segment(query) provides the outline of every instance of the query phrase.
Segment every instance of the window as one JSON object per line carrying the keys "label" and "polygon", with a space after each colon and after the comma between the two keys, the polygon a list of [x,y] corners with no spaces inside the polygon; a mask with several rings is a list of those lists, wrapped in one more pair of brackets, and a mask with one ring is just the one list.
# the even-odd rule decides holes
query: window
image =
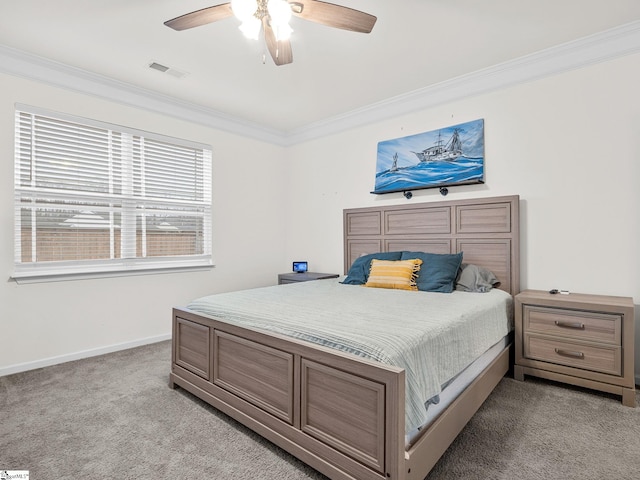
{"label": "window", "polygon": [[144,271],[211,266],[211,150],[208,146],[128,128],[18,105],[16,109],[15,158],[15,271],[13,277],[18,281],[55,279],[100,274],[111,275]]}

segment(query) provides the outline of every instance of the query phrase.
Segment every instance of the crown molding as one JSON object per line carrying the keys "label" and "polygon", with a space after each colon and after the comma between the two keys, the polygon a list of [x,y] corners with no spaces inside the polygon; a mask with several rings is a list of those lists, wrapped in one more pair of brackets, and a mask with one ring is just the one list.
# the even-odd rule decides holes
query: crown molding
{"label": "crown molding", "polygon": [[269,143],[283,145],[285,141],[281,131],[243,120],[206,107],[187,102],[107,77],[8,47],[0,45],[0,72],[37,81],[46,84],[166,115],[231,133],[264,141]]}
{"label": "crown molding", "polygon": [[273,129],[194,104],[186,102],[106,77],[4,46],[0,45],[0,72],[22,77],[55,86],[208,126],[212,128],[282,146],[289,146],[330,135],[349,129],[429,108],[445,103],[497,90],[640,52],[640,21],[636,21],[487,68],[379,102],[286,132]]}
{"label": "crown molding", "polygon": [[401,95],[390,98],[353,111],[302,127],[289,133],[287,144],[296,144],[349,129],[429,108],[442,104],[524,83],[628,55],[640,52],[640,20],[618,27],[562,44],[525,56]]}

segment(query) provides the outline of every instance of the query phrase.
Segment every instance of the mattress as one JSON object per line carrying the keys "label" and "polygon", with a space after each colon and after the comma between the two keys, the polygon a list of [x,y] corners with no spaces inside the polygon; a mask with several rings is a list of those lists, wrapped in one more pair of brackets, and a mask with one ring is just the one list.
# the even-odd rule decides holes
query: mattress
{"label": "mattress", "polygon": [[454,292],[450,294],[383,289],[341,284],[338,279],[325,279],[211,295],[192,301],[187,308],[198,313],[247,328],[281,334],[405,369],[406,386],[405,431],[411,432],[428,421],[428,410],[424,405],[442,392],[442,387],[512,330],[512,298],[508,293],[495,289],[485,293]]}
{"label": "mattress", "polygon": [[512,334],[509,334],[492,346],[461,372],[443,385],[441,393],[430,399],[426,402],[425,407],[427,411],[425,422],[419,427],[409,431],[405,437],[405,443],[407,447],[411,446],[420,436],[421,431],[430,426],[439,416],[482,372],[512,341]]}

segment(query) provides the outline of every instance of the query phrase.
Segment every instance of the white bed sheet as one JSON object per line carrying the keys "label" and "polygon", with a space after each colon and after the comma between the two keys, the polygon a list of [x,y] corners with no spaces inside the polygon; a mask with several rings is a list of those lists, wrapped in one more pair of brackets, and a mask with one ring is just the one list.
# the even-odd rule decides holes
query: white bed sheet
{"label": "white bed sheet", "polygon": [[512,330],[512,298],[508,293],[495,289],[486,293],[454,292],[450,294],[414,291],[391,290],[339,284],[339,279],[327,279],[310,282],[305,282],[218,294],[195,300],[186,307],[192,310],[231,323],[250,328],[278,333],[333,348],[369,359],[405,369],[406,387],[405,430],[409,432],[424,424],[429,416],[424,402],[441,393],[441,387]]}

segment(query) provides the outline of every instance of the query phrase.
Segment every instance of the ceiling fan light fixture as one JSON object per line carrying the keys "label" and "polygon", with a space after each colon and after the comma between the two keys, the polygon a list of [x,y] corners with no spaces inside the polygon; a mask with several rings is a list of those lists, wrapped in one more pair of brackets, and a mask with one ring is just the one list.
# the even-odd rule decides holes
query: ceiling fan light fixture
{"label": "ceiling fan light fixture", "polygon": [[233,12],[237,19],[244,23],[246,21],[254,16],[258,8],[258,4],[256,0],[231,0],[231,7]]}
{"label": "ceiling fan light fixture", "polygon": [[272,21],[272,25],[279,26],[283,25],[287,25],[292,16],[291,9],[289,3],[285,0],[269,0],[267,6],[269,15]]}
{"label": "ceiling fan light fixture", "polygon": [[261,21],[257,18],[255,16],[251,16],[243,21],[239,28],[245,37],[249,39],[258,40],[261,29]]}

